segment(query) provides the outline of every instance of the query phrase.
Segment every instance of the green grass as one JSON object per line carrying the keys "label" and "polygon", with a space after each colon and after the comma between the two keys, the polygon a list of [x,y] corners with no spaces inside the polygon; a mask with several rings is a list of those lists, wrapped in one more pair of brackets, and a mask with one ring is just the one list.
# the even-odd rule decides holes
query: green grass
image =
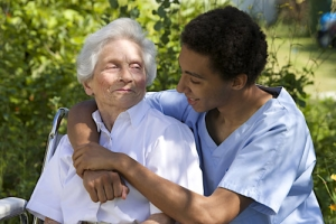
{"label": "green grass", "polygon": [[300,36],[300,31],[298,28],[298,35],[293,35],[296,30],[290,27],[289,26],[287,32],[283,27],[280,29],[274,29],[266,31],[267,32],[269,48],[272,52],[276,52],[279,65],[280,66],[286,65],[289,60],[295,69],[300,70],[304,68],[311,68],[314,72],[314,77],[311,78],[314,82],[314,85],[308,86],[304,89],[310,94],[313,95],[329,92],[336,92],[336,48],[329,48],[323,49],[319,47],[315,39],[310,37],[289,37],[291,36]]}
{"label": "green grass", "polygon": [[278,58],[280,66],[284,65],[290,60],[293,65],[296,69],[301,69],[305,67],[313,69],[315,75],[313,78],[314,82],[314,86],[308,86],[306,90],[310,93],[313,94],[317,92],[323,92],[336,91],[336,49],[329,48],[327,49],[322,49],[318,47],[315,41],[311,38],[279,38],[275,39],[269,39],[268,41],[271,49],[276,51]]}

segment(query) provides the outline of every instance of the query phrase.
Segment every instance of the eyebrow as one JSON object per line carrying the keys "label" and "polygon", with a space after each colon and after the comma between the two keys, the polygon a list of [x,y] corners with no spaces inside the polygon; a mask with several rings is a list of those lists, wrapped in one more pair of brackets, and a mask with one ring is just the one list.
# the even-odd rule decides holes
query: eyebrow
{"label": "eyebrow", "polygon": [[202,75],[192,72],[191,72],[187,70],[182,70],[181,66],[180,65],[179,63],[179,68],[182,72],[186,72],[185,73],[194,77],[196,77],[201,79],[205,79]]}
{"label": "eyebrow", "polygon": [[187,74],[201,79],[205,79],[202,75],[188,71],[183,71]]}
{"label": "eyebrow", "polygon": [[[143,67],[145,63],[140,59],[131,58],[128,62],[130,64],[138,64],[142,66]],[[114,64],[119,63],[124,61],[122,60],[121,60],[113,58],[109,58],[105,61],[103,62],[106,64]]]}

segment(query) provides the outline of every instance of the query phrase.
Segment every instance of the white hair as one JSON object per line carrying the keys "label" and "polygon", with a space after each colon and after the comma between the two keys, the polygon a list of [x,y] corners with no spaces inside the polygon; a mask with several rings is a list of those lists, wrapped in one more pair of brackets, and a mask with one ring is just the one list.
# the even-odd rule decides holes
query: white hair
{"label": "white hair", "polygon": [[82,83],[92,78],[95,67],[99,56],[103,48],[108,42],[112,40],[125,38],[135,42],[142,50],[142,54],[144,62],[147,79],[147,85],[150,85],[153,81],[155,79],[157,70],[156,65],[155,56],[156,58],[156,49],[154,43],[145,37],[145,33],[143,32],[141,27],[138,22],[129,18],[120,18],[113,21],[99,30],[92,34],[88,36],[80,53],[77,58],[77,78],[80,83]]}

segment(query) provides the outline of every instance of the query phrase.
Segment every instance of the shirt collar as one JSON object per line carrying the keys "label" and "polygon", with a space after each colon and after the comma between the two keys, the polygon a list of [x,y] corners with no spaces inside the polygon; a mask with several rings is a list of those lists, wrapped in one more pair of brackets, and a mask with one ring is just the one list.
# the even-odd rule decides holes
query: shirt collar
{"label": "shirt collar", "polygon": [[[139,125],[141,121],[148,112],[149,108],[150,108],[148,104],[145,100],[141,100],[139,103],[128,109],[128,110],[121,113],[119,115],[117,118],[117,120],[122,118],[127,117],[130,119],[132,126],[136,127],[137,126]],[[99,110],[96,110],[96,111],[92,113],[92,117],[95,123],[96,123],[97,131],[99,132],[104,128],[105,128],[104,124],[100,115]]]}

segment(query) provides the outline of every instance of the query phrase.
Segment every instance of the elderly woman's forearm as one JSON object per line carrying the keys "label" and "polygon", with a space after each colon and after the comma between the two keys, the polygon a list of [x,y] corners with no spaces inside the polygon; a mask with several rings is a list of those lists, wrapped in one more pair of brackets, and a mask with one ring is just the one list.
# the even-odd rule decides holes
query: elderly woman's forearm
{"label": "elderly woman's forearm", "polygon": [[85,101],[77,104],[71,108],[68,115],[67,132],[70,141],[72,145],[75,150],[80,147],[91,142],[97,142],[98,144],[99,139],[99,135],[96,130],[96,126],[92,118],[92,114],[97,108],[96,104],[94,100],[88,100],[90,101]]}

